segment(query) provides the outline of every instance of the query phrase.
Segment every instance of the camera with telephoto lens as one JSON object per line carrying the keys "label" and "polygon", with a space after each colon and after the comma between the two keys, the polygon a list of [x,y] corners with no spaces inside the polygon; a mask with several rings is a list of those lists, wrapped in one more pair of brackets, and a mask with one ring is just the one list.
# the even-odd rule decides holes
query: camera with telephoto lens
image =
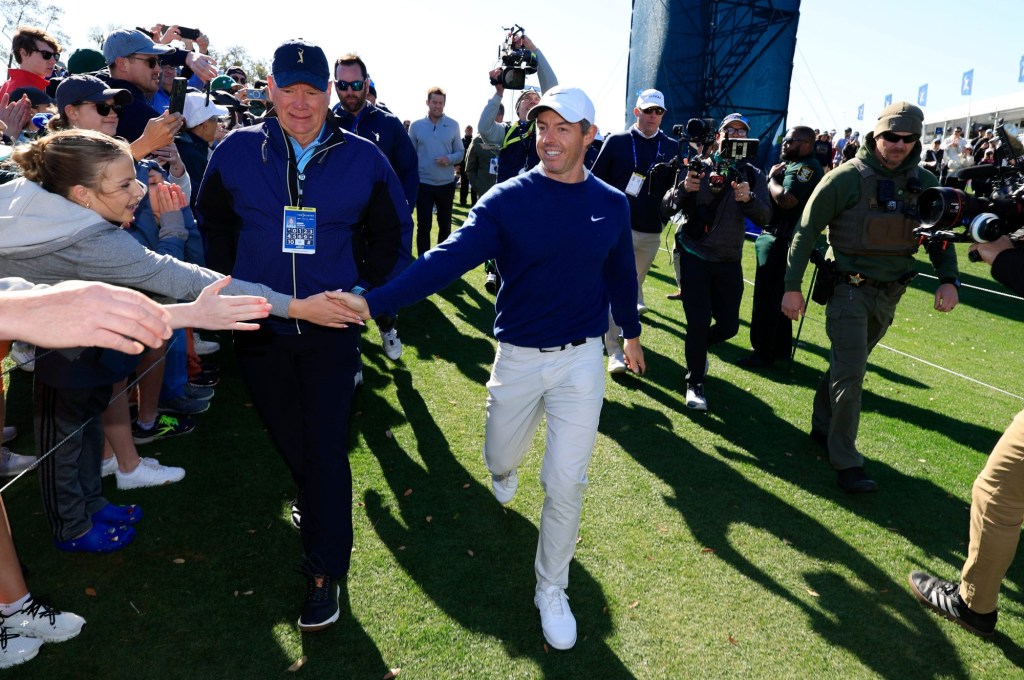
{"label": "camera with telephoto lens", "polygon": [[529,49],[515,47],[516,41],[525,35],[525,29],[516,23],[512,28],[503,28],[507,33],[504,43],[499,46],[499,56],[502,66],[500,80],[496,82],[492,80],[491,85],[500,85],[511,90],[524,90],[526,76],[537,72],[537,54]]}
{"label": "camera with telephoto lens", "polygon": [[[975,190],[974,196],[954,187],[932,187],[922,191],[918,200],[918,215],[922,226],[914,230],[922,244],[927,247],[936,244],[954,243],[991,242],[1007,234],[1018,248],[1024,241],[1024,145],[1000,124],[995,130],[1000,142],[996,151],[996,163],[979,165],[959,170],[954,177],[963,181],[970,180]],[[971,261],[976,261],[975,253],[971,253]]]}

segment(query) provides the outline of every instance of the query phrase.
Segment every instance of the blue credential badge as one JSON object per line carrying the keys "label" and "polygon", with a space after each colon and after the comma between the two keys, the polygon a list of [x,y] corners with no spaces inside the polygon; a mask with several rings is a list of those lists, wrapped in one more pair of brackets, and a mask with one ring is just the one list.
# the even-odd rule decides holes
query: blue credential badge
{"label": "blue credential badge", "polygon": [[283,223],[283,238],[282,249],[284,253],[307,254],[315,254],[316,248],[316,209],[290,206],[286,206],[284,210]]}

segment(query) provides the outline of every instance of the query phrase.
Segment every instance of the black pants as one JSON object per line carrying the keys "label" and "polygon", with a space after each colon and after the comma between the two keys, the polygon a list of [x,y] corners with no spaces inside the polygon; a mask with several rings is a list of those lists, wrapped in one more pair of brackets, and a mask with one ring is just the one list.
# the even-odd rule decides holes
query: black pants
{"label": "black pants", "polygon": [[478,199],[478,193],[475,187],[473,187],[471,182],[463,170],[460,183],[460,203],[465,206],[468,195],[471,197],[471,205],[474,205]]}
{"label": "black pants", "polygon": [[420,183],[416,202],[417,224],[416,242],[417,246],[417,255],[421,256],[430,249],[430,236],[433,214],[433,207],[437,208],[438,235],[437,244],[447,239],[451,232],[452,212],[456,184],[452,183],[438,186]]}
{"label": "black pants", "polygon": [[750,332],[751,345],[755,353],[768,362],[789,358],[791,353],[792,341],[792,321],[781,312],[781,303],[785,290],[784,278],[786,270],[789,238],[776,238],[769,248],[765,263],[756,269]]}
{"label": "black pants", "polygon": [[742,268],[741,262],[708,262],[680,248],[679,253],[680,286],[682,291],[682,302],[687,325],[685,344],[685,353],[688,371],[686,380],[688,384],[704,383],[708,347],[735,337],[739,327],[739,309],[743,291]]}
{"label": "black pants", "polygon": [[358,330],[352,327],[345,329],[311,328],[298,335],[280,335],[265,327],[259,331],[235,332],[234,337],[237,358],[243,378],[271,438],[296,483],[301,504],[301,540],[308,559],[332,577],[343,578],[348,572],[353,541],[352,518],[352,481],[348,458],[349,418],[358,361]]}

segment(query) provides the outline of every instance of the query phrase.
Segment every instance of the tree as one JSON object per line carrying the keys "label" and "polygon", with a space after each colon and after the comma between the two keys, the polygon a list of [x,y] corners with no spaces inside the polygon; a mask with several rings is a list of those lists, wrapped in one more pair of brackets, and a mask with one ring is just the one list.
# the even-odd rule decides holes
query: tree
{"label": "tree", "polygon": [[210,50],[212,56],[217,62],[219,71],[226,72],[231,66],[240,66],[246,73],[250,82],[257,79],[265,79],[270,70],[265,60],[252,57],[244,47],[239,45],[233,45],[222,51]]}
{"label": "tree", "polygon": [[10,49],[11,41],[19,26],[32,26],[41,28],[49,33],[61,43],[62,48],[66,51],[70,45],[69,37],[60,28],[58,18],[62,11],[59,7],[52,5],[42,5],[40,0],[0,0],[0,16],[3,20],[2,33],[5,39],[0,46],[0,59],[6,60],[9,68],[14,59]]}

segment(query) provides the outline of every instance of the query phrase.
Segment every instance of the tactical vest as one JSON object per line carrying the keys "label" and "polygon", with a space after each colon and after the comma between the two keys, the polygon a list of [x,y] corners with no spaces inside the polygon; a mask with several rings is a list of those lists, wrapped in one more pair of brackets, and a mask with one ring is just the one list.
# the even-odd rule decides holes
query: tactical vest
{"label": "tactical vest", "polygon": [[856,158],[848,162],[859,171],[860,183],[860,196],[857,204],[836,216],[829,224],[829,242],[834,249],[849,255],[868,255],[907,256],[912,255],[918,250],[918,240],[912,231],[921,224],[916,218],[917,194],[908,193],[906,186],[909,179],[917,178],[918,168],[914,167],[906,174],[891,178],[894,185],[892,199],[896,205],[896,210],[890,210],[880,202],[878,193],[879,179],[874,170],[860,159]]}

